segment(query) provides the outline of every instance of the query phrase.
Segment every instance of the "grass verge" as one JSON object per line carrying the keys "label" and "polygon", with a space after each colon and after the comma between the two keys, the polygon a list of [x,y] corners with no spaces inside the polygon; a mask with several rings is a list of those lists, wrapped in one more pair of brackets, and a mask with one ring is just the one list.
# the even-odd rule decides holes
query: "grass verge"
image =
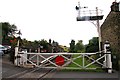
{"label": "grass verge", "polygon": [[[105,71],[101,69],[103,68],[99,68],[101,67],[95,64],[93,64],[87,67],[88,68],[98,68],[96,69],[63,69],[60,71],[75,71],[88,72],[103,72]],[[82,66],[83,66],[83,57],[79,58],[78,58],[74,60],[74,62]],[[91,63],[90,59],[84,58],[84,64],[85,66],[89,64],[90,63]],[[76,68],[80,67],[76,65],[77,64],[71,63],[66,67],[78,67]],[[79,56],[81,55],[73,55],[72,58],[74,58]]]}

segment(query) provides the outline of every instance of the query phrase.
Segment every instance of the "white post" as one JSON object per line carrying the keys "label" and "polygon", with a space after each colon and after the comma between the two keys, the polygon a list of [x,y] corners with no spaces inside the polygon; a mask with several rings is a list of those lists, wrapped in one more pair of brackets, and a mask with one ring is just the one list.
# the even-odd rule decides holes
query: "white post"
{"label": "white post", "polygon": [[106,64],[108,71],[108,73],[112,73],[112,65],[111,56],[110,45],[108,41],[106,41],[105,46],[106,50],[105,48],[106,54]]}
{"label": "white post", "polygon": [[[97,28],[99,39],[99,51],[103,50],[101,48],[101,36],[100,23],[98,19],[97,21]],[[98,13],[98,7],[96,7],[96,16],[100,15]]]}
{"label": "white post", "polygon": [[19,47],[19,41],[18,39],[17,46],[15,48],[15,54],[14,63],[16,66],[19,65],[18,59],[17,59]]}
{"label": "white post", "polygon": [[79,6],[78,14],[78,18],[80,18],[80,8],[81,10],[80,2],[78,2],[78,8]]}
{"label": "white post", "polygon": [[[18,38],[17,46],[15,48],[15,52],[14,63],[15,65],[19,65],[19,63],[17,57],[18,59],[17,55],[18,57],[19,48],[19,44],[20,42]],[[18,33],[19,34],[19,38],[21,33],[20,31],[20,29]]]}
{"label": "white post", "polygon": [[104,51],[105,55],[104,53],[105,57],[103,63],[104,64],[103,68],[107,67],[106,62],[106,55],[107,51],[106,46],[107,46],[105,42],[104,47]]}
{"label": "white post", "polygon": [[112,66],[111,55],[111,51],[108,55],[107,53],[107,60],[108,64],[107,62],[108,69],[108,73],[112,73]]}
{"label": "white post", "polygon": [[14,64],[17,66],[19,64],[17,59],[18,53],[18,47],[19,46],[15,47],[15,55]]}
{"label": "white post", "polygon": [[85,67],[85,63],[84,58],[85,55],[83,54],[82,53],[83,57],[83,69]]}
{"label": "white post", "polygon": [[24,57],[26,58],[23,58],[23,66],[25,62],[26,65],[27,63],[27,49],[24,53]]}
{"label": "white post", "polygon": [[[40,63],[39,58],[39,54],[37,54],[37,64],[39,67],[39,61]],[[38,53],[40,53],[40,48],[38,48]]]}

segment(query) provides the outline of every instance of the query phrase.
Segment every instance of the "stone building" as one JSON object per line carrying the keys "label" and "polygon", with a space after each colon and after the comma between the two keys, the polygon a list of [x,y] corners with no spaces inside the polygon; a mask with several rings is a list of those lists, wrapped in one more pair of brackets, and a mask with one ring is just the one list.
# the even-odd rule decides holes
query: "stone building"
{"label": "stone building", "polygon": [[[120,3],[113,2],[113,4],[111,6],[111,10],[103,24],[101,26],[101,37],[103,45],[106,40],[108,40],[109,41],[111,46],[112,54],[113,65],[118,65],[118,60],[119,58],[117,57],[120,57],[120,8],[119,10],[120,6],[119,7]],[[116,66],[117,68],[118,70],[118,66]]]}
{"label": "stone building", "polygon": [[0,23],[0,44],[2,44],[2,23]]}

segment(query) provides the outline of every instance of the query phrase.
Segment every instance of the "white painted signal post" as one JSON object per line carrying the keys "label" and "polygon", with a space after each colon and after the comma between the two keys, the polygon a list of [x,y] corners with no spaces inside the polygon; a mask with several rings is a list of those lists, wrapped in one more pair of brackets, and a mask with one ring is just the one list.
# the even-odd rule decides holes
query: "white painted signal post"
{"label": "white painted signal post", "polygon": [[[76,6],[76,9],[78,11],[78,15],[76,19],[77,19],[77,21],[89,21],[94,24],[97,29],[98,35],[99,36],[99,51],[103,50],[101,49],[101,30],[100,30],[100,23],[99,23],[99,20],[102,20],[103,19],[103,15],[99,15],[100,13],[103,13],[101,12],[102,10],[99,10],[98,7],[96,7],[96,10],[87,10],[83,12],[80,10],[84,8],[88,8],[88,7],[82,7],[80,6],[80,2],[78,2],[78,6]],[[95,24],[93,21],[96,21],[97,23]],[[82,16],[81,14],[83,14]],[[94,15],[91,15],[94,14]],[[90,14],[88,15],[88,14]],[[87,14],[87,15],[86,14]],[[92,21],[92,22],[91,21]]]}

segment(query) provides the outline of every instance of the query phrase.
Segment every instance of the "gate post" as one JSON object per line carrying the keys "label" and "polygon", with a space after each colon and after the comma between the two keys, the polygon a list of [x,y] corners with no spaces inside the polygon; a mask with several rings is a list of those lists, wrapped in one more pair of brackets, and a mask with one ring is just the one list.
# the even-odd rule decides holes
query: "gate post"
{"label": "gate post", "polygon": [[[39,55],[37,53],[37,64],[39,67],[39,61],[40,63],[39,56]],[[40,52],[40,48],[38,48],[38,52],[39,54]]]}
{"label": "gate post", "polygon": [[104,46],[104,53],[105,57],[103,63],[104,64],[103,68],[106,68],[107,67],[106,62],[106,55],[107,51],[106,47],[107,45],[105,41]]}
{"label": "gate post", "polygon": [[27,64],[27,50],[25,50],[24,53],[23,64],[24,67],[24,64]]}
{"label": "gate post", "polygon": [[19,41],[18,39],[17,46],[15,47],[15,51],[14,60],[14,64],[17,66],[19,66],[18,56],[19,48]]}
{"label": "gate post", "polygon": [[106,62],[106,68],[107,66],[108,73],[112,73],[112,65],[111,56],[110,43],[107,41],[106,41],[104,46],[105,50],[106,60],[105,64]]}
{"label": "gate post", "polygon": [[17,66],[19,64],[17,59],[18,53],[18,46],[16,46],[15,49],[15,54],[14,59],[15,57],[14,62],[14,64]]}

